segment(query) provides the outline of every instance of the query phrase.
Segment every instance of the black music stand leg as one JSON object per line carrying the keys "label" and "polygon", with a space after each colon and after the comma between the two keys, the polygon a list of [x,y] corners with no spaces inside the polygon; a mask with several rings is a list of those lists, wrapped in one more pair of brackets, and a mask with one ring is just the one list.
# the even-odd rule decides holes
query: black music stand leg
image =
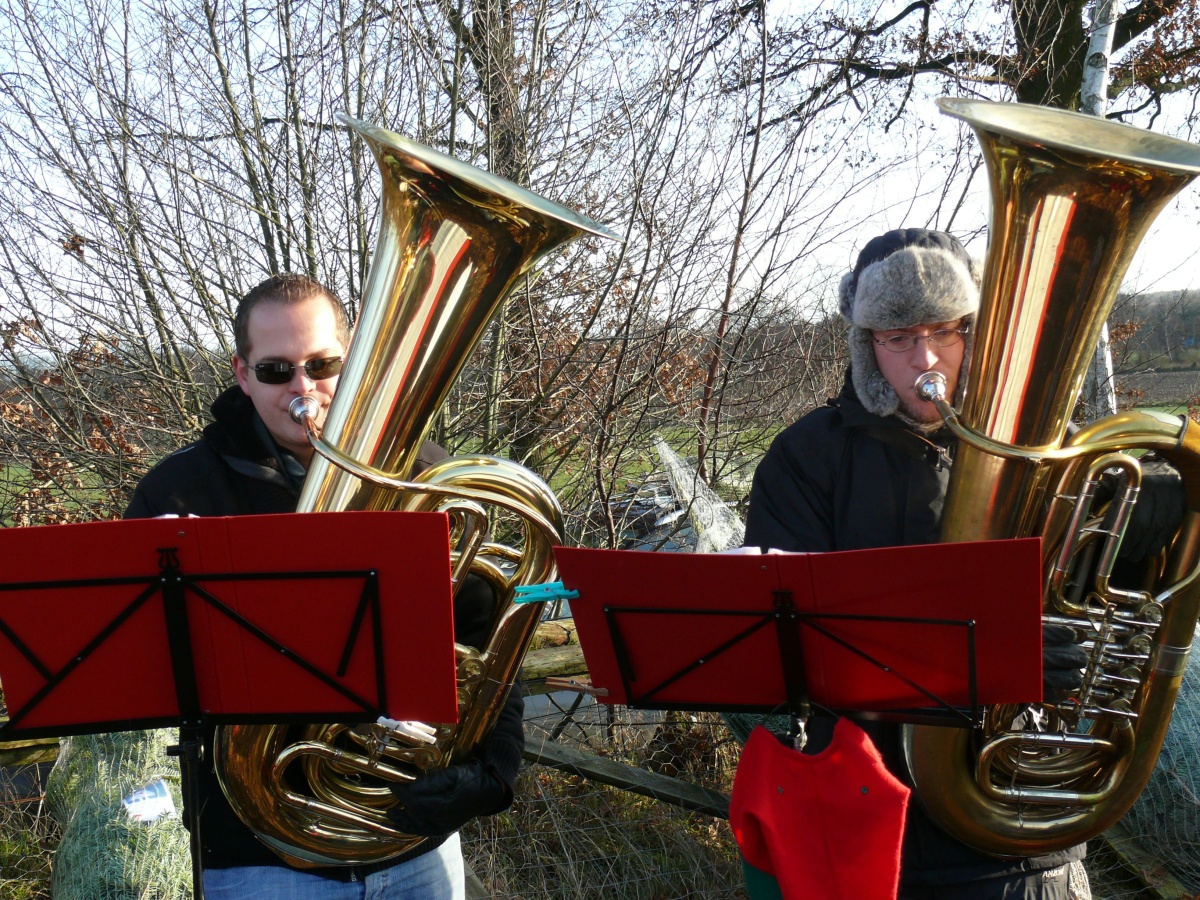
{"label": "black music stand leg", "polygon": [[193,900],[204,900],[203,884],[202,848],[200,822],[200,795],[199,782],[203,757],[203,727],[181,727],[179,744],[167,748],[168,755],[179,757],[180,763],[183,805],[182,820],[189,833],[193,886]]}
{"label": "black music stand leg", "polygon": [[179,757],[184,791],[184,824],[189,828],[192,863],[194,900],[203,900],[202,866],[200,833],[199,782],[203,760],[204,715],[201,708],[186,603],[185,578],[180,570],[175,547],[158,548],[164,614],[176,695],[180,713],[180,745],[167,751]]}
{"label": "black music stand leg", "polygon": [[800,615],[793,604],[793,596],[790,591],[774,590],[774,615],[780,660],[784,678],[790,724],[787,737],[795,750],[802,751],[807,741],[806,724],[811,714],[800,634]]}

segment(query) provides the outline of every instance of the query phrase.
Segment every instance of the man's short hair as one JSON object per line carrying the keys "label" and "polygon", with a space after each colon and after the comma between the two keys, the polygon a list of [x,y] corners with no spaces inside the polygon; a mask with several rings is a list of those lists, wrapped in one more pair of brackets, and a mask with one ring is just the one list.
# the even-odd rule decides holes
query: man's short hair
{"label": "man's short hair", "polygon": [[235,353],[245,361],[249,352],[248,325],[251,311],[261,302],[277,302],[287,304],[303,302],[315,296],[325,297],[335,313],[338,337],[343,346],[348,345],[350,330],[349,318],[341,301],[333,291],[317,281],[299,274],[285,273],[272,276],[259,284],[246,293],[237,306],[234,322]]}

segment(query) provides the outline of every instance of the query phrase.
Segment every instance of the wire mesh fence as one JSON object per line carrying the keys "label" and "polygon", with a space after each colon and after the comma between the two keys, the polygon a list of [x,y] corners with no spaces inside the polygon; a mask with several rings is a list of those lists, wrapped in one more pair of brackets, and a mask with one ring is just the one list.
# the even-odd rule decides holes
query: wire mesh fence
{"label": "wire mesh fence", "polygon": [[[1146,787],[1111,838],[1109,853],[1122,868],[1132,866],[1140,870],[1143,880],[1160,887],[1163,893],[1191,897],[1200,896],[1200,654],[1192,653],[1185,671],[1171,721],[1153,773]],[[1103,900],[1125,900],[1125,896],[1114,891]],[[1117,873],[1120,868],[1110,863],[1109,872]],[[1097,875],[1103,875],[1097,863]]]}

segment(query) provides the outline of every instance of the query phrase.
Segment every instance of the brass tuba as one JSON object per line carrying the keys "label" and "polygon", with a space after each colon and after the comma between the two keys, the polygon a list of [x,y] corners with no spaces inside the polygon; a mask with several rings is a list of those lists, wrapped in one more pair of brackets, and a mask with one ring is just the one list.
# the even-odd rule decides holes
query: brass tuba
{"label": "brass tuba", "polygon": [[[238,816],[278,855],[297,867],[352,865],[385,860],[416,847],[424,838],[398,832],[385,815],[394,800],[387,783],[406,780],[469,755],[493,726],[539,619],[542,603],[513,604],[516,587],[553,579],[556,570],[551,547],[562,540],[562,514],[555,496],[536,475],[509,461],[486,456],[445,459],[406,482],[426,433],[463,366],[512,287],[549,251],[584,234],[614,237],[606,228],[513,184],[378,127],[346,118],[342,120],[371,148],[383,177],[379,232],[358,318],[337,393],[320,436],[302,398],[293,403],[293,417],[305,424],[316,451],[297,506],[299,512],[394,509],[447,511],[455,545],[454,582],[470,572],[485,578],[496,592],[497,609],[484,647],[456,645],[459,712],[458,724],[376,723],[363,725],[225,726],[218,730],[214,763],[220,784]],[[484,541],[489,509],[518,515],[523,538],[518,548]]]}
{"label": "brass tuba", "polygon": [[[924,726],[905,727],[904,753],[921,801],[943,828],[984,853],[1029,857],[1070,847],[1106,829],[1127,811],[1150,777],[1168,726],[1200,610],[1200,433],[1187,417],[1124,411],[1067,434],[1086,369],[1129,262],[1154,217],[1200,170],[1200,146],[1080,114],[1017,104],[941,99],[941,110],[972,125],[981,143],[990,177],[992,208],[980,309],[961,411],[955,413],[935,372],[918,379],[918,391],[935,403],[960,441],[943,516],[942,540],[963,541],[1042,535],[1045,567],[1044,620],[1073,626],[1089,656],[1082,688],[1065,700],[1031,707],[989,707],[978,731]],[[1159,451],[1183,473],[1188,513],[1148,583],[1131,590],[1111,584],[1113,564],[1140,482],[1139,448]],[[1100,473],[1115,466],[1128,472],[1127,485],[1106,520],[1095,514],[1092,499]]]}

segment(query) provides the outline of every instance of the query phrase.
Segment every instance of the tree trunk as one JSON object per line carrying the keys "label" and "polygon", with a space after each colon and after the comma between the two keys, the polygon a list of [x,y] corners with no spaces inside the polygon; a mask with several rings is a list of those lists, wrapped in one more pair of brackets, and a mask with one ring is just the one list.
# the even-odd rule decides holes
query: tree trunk
{"label": "tree trunk", "polygon": [[1023,68],[1016,85],[1017,98],[1022,102],[1072,109],[1077,108],[1083,68],[1085,38],[1082,13],[1086,0],[1013,0],[1011,9],[1015,36]]}
{"label": "tree trunk", "polygon": [[[1089,44],[1081,89],[1083,112],[1104,118],[1108,102],[1107,93],[1116,14],[1115,0],[1096,0],[1093,15],[1093,28]],[[1117,412],[1108,325],[1106,321],[1091,360],[1083,391],[1085,415],[1089,421]]]}

